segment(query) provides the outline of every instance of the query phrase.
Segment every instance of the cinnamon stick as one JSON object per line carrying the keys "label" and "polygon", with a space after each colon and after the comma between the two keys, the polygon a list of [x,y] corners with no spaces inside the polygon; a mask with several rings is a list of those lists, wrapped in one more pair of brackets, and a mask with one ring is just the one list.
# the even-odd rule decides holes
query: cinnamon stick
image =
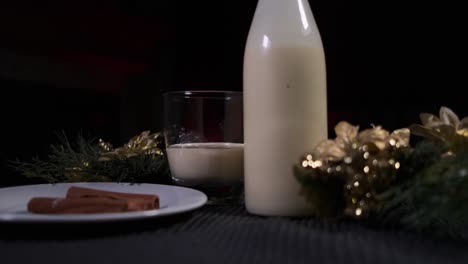
{"label": "cinnamon stick", "polygon": [[114,192],[95,189],[72,186],[68,191],[65,198],[49,197],[37,197],[30,200],[28,204],[28,211],[33,213],[50,214],[77,214],[100,213],[125,212],[159,209],[159,198],[157,195]]}

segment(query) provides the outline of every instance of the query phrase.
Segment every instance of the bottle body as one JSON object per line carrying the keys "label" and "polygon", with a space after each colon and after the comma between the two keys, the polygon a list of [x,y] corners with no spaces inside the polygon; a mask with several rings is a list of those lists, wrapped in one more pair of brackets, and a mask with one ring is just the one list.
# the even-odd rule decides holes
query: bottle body
{"label": "bottle body", "polygon": [[[293,167],[304,153],[311,150],[320,141],[327,138],[327,114],[325,58],[320,36],[308,4],[306,0],[260,0],[249,35],[244,58],[244,127],[245,155],[244,153],[246,207],[249,212],[261,215],[272,215],[291,216],[308,215],[310,211],[305,199],[300,193],[300,186],[293,174]],[[279,17],[275,16],[275,12],[284,13]]]}

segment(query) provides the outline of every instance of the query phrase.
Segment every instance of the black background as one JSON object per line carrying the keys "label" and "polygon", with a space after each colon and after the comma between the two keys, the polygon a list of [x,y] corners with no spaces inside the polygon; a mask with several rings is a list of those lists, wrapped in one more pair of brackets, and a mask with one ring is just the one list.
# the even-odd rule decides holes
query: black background
{"label": "black background", "polygon": [[[72,136],[81,130],[86,134],[107,139],[118,145],[142,130],[161,130],[161,92],[173,90],[242,90],[242,69],[244,46],[257,1],[251,0],[165,1],[148,0],[92,1],[31,1],[19,0],[2,3],[0,9],[0,37],[1,139],[0,157],[4,166],[9,159],[28,159],[35,154],[45,155],[49,144],[55,141],[54,131],[63,130]],[[329,124],[330,132],[337,122],[344,119],[364,127],[378,123],[390,129],[406,126],[417,121],[419,112],[437,112],[441,105],[449,106],[461,116],[467,115],[466,48],[466,16],[461,5],[448,2],[316,0],[309,0],[323,39],[327,61]],[[10,176],[8,168],[3,168],[0,185],[22,182],[21,176]]]}

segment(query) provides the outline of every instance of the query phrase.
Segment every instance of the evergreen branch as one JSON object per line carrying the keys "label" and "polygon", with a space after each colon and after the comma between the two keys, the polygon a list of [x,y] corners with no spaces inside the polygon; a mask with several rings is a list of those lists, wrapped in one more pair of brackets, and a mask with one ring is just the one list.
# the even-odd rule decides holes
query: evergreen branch
{"label": "evergreen branch", "polygon": [[447,150],[445,146],[430,141],[426,141],[417,145],[411,155],[404,161],[403,170],[399,175],[401,181],[391,186],[383,193],[378,196],[380,205],[377,209],[379,221],[386,225],[396,225],[405,229],[439,236],[468,239],[468,183],[468,152],[461,152],[451,156],[443,157]]}
{"label": "evergreen branch", "polygon": [[29,178],[37,178],[49,183],[68,182],[108,181],[123,182],[144,182],[169,183],[169,169],[165,153],[161,154],[147,153],[130,157],[124,157],[108,160],[100,160],[102,152],[98,145],[94,139],[90,140],[86,139],[80,134],[76,137],[75,143],[70,142],[65,133],[58,134],[59,143],[50,146],[50,153],[46,159],[34,158],[29,162],[20,161],[20,160],[11,161],[10,164],[16,171]]}

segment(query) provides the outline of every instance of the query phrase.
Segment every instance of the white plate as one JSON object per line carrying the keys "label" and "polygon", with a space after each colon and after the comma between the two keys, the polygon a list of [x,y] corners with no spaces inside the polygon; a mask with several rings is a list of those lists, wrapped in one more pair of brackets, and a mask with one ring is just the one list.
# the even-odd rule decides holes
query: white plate
{"label": "white plate", "polygon": [[[113,221],[130,220],[171,215],[186,212],[203,206],[207,201],[207,196],[203,193],[199,191],[187,188],[166,185],[148,184],[110,183],[65,183],[61,184],[47,184],[23,186],[6,188],[0,188],[0,222],[94,222]],[[27,211],[27,204],[30,199],[34,197],[64,197],[67,191],[70,186],[78,186],[118,192],[138,193],[147,194],[157,194],[160,199],[160,209],[134,212],[114,213],[88,214],[70,214],[58,215],[32,214]]]}

